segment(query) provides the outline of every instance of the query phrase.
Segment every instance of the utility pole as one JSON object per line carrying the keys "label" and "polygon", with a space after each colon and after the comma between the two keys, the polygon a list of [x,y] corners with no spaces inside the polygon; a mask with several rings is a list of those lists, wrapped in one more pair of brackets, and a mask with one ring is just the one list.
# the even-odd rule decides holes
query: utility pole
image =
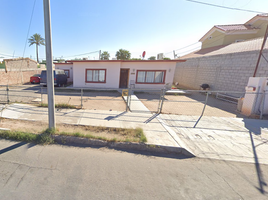
{"label": "utility pole", "polygon": [[99,50],[99,60],[101,60],[101,50]]}
{"label": "utility pole", "polygon": [[260,52],[259,53],[258,59],[257,62],[253,76],[254,77],[255,77],[257,72],[261,56],[263,56],[262,51],[263,53],[263,49],[265,45],[268,35],[268,24],[266,30],[266,31],[264,35],[263,41]]}
{"label": "utility pole", "polygon": [[52,49],[51,30],[51,26],[50,7],[50,0],[43,0],[44,12],[45,35],[46,57],[47,75],[47,84],[48,104],[48,114],[49,128],[56,128],[55,119],[55,111],[54,92],[54,81],[52,53]]}
{"label": "utility pole", "polygon": [[175,59],[177,55],[175,54],[175,50],[173,50],[174,58]]}

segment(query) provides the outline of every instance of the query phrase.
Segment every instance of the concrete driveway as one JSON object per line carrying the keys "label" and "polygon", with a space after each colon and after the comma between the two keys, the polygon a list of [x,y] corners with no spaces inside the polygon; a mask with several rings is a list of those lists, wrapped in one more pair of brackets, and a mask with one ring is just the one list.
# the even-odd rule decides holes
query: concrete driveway
{"label": "concrete driveway", "polygon": [[235,161],[250,162],[268,164],[267,154],[268,156],[268,120],[262,120],[238,118],[210,117],[203,117],[195,128],[193,128],[198,118],[197,116],[169,115],[162,114],[158,118],[159,120],[181,147],[183,147],[198,157],[205,158],[227,160]]}

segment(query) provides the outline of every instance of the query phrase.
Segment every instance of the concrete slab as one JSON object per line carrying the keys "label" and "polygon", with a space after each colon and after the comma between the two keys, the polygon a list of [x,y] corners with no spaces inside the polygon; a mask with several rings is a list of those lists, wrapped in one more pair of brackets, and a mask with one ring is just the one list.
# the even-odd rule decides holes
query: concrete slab
{"label": "concrete slab", "polygon": [[237,161],[248,162],[258,162],[264,164],[268,164],[267,156],[268,154],[268,121],[266,120],[235,118],[203,117],[198,124],[196,128],[193,127],[198,117],[177,115],[164,115],[162,114],[158,117],[163,125],[169,127],[169,131],[173,137],[179,144],[182,147],[193,153],[196,156],[203,158]]}
{"label": "concrete slab", "polygon": [[[133,112],[146,112],[151,113],[149,109],[140,101],[136,95],[130,95],[130,110]],[[123,96],[123,97],[125,101],[126,103],[127,101],[127,96]]]}

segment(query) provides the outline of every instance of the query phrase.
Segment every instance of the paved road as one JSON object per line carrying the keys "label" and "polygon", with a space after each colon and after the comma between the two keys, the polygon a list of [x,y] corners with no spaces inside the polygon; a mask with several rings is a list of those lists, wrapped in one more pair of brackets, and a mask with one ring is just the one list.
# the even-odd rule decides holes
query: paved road
{"label": "paved road", "polygon": [[268,165],[256,165],[248,163],[229,162],[194,158],[189,159],[181,158],[156,157],[148,155],[143,155],[136,153],[130,153],[111,150],[61,146],[57,145],[45,146],[41,146],[0,140],[0,199],[72,199],[214,199],[256,199],[260,200],[268,198],[268,189],[267,185],[268,181]]}

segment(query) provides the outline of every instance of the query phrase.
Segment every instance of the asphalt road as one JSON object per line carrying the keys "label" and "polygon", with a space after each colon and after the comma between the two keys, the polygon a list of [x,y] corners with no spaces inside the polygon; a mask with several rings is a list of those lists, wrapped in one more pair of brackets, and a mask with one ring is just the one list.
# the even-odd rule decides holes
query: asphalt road
{"label": "asphalt road", "polygon": [[82,147],[72,147],[56,145],[44,146],[27,144],[19,142],[12,142],[4,140],[0,140],[0,199],[73,199],[182,199],[268,199],[268,166],[244,163],[192,158],[168,157],[164,155],[160,156],[154,156],[137,153],[131,153],[105,149],[97,149]]}

